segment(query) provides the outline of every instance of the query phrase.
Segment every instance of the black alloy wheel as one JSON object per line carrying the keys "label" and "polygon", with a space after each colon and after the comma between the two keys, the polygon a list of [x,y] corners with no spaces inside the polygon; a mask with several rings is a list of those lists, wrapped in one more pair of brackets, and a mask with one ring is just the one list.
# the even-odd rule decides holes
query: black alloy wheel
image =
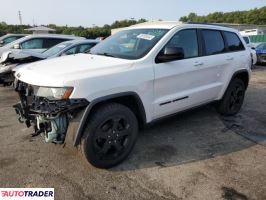
{"label": "black alloy wheel", "polygon": [[82,147],[83,153],[88,161],[94,166],[100,168],[109,168],[114,166],[118,164],[124,160],[130,153],[134,146],[137,139],[138,131],[138,122],[135,115],[130,109],[123,105],[115,103],[111,103],[100,107],[96,111],[89,119],[84,132],[82,142]]}

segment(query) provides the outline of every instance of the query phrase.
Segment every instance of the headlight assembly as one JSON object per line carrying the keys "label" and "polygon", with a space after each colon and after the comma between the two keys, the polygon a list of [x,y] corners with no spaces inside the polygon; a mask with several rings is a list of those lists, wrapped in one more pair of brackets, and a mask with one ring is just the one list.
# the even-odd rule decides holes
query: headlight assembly
{"label": "headlight assembly", "polygon": [[57,88],[47,87],[42,87],[34,86],[34,95],[40,97],[44,97],[50,100],[57,100],[68,99],[72,93],[73,89],[72,87]]}

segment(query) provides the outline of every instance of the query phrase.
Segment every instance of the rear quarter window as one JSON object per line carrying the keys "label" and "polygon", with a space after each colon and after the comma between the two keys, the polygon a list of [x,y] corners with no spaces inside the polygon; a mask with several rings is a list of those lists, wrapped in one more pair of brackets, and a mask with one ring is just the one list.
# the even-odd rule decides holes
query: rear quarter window
{"label": "rear quarter window", "polygon": [[237,34],[232,32],[224,32],[224,35],[227,42],[228,48],[228,49],[230,52],[234,51],[238,51],[245,50],[245,48],[243,44]]}

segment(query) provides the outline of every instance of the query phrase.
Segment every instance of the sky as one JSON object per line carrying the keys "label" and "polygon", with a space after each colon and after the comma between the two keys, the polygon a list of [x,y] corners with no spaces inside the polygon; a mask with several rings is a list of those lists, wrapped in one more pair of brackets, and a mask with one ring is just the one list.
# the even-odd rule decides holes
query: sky
{"label": "sky", "polygon": [[144,18],[148,20],[156,20],[160,19],[167,20],[178,20],[182,16],[187,15],[191,12],[195,12],[199,15],[204,15],[218,11],[224,12],[240,10],[247,10],[266,6],[266,0],[0,0],[1,5],[0,18],[0,22],[3,21],[9,24],[19,24],[18,11],[21,11],[23,24],[38,25],[45,24],[43,25],[49,24],[90,27],[95,25],[100,26],[106,24],[110,24],[116,20],[129,19],[133,18],[136,19]]}

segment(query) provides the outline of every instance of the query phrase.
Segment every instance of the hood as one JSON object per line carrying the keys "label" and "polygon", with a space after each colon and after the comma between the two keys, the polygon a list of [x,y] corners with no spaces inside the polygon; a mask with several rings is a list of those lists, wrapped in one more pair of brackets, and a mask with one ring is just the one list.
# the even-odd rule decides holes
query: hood
{"label": "hood", "polygon": [[45,59],[45,57],[40,53],[31,51],[23,50],[15,50],[11,49],[13,50],[9,50],[3,53],[0,60],[0,63],[4,64],[5,63],[27,63],[39,60]]}
{"label": "hood", "polygon": [[25,65],[21,69],[17,70],[16,75],[17,78],[22,81],[33,85],[46,86],[53,86],[57,87],[66,86],[72,86],[70,85],[64,85],[67,83],[78,80],[95,76],[100,76],[104,74],[117,72],[132,66],[135,61],[97,55],[85,54],[77,54],[75,55],[65,56],[52,59],[47,59],[43,61]]}
{"label": "hood", "polygon": [[6,46],[2,46],[4,47],[0,47],[0,57],[1,57],[3,53],[10,50],[9,48],[6,48]]}
{"label": "hood", "polygon": [[29,50],[12,50],[11,53],[12,51],[12,56],[15,58],[24,58],[28,57],[32,56],[30,57],[35,57],[43,59],[45,58],[42,53],[37,52]]}

